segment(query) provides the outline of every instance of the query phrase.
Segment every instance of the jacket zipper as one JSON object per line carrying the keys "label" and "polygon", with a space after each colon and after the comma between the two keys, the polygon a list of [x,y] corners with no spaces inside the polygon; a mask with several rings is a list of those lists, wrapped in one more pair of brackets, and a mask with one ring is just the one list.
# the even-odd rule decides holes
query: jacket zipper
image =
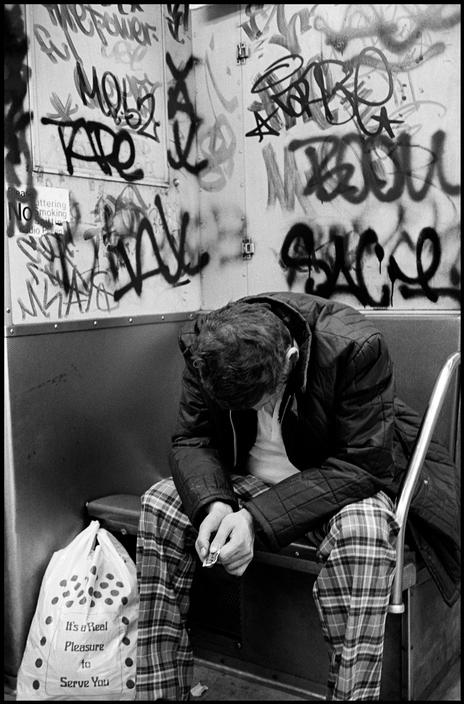
{"label": "jacket zipper", "polygon": [[232,410],[229,410],[229,414],[231,426],[232,427],[233,439],[233,458],[234,456],[233,467],[235,468],[237,464],[237,440],[235,428],[232,418]]}
{"label": "jacket zipper", "polygon": [[[233,438],[233,467],[235,468],[237,465],[237,437],[235,428],[234,423],[232,417],[232,410],[229,410],[229,416],[232,430]],[[283,419],[288,407],[290,401],[292,397],[292,394],[290,394],[287,400],[279,421],[280,425],[282,423]]]}

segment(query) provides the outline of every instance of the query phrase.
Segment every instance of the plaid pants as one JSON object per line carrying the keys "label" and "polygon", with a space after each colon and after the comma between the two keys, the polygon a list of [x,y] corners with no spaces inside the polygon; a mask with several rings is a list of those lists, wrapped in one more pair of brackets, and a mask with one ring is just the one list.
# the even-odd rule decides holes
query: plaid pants
{"label": "plaid pants", "polygon": [[[394,518],[392,502],[382,491],[373,497],[348,505],[333,516],[324,528],[325,535],[319,545],[318,551],[324,564],[312,591],[319,615],[323,634],[329,649],[329,670],[327,700],[374,700],[379,698],[386,613],[395,569],[395,545],[398,528]],[[140,594],[140,606],[138,627],[136,697],[139,701],[159,699],[188,700],[193,674],[193,655],[186,627],[196,556],[194,545],[197,534],[184,512],[172,479],[162,479],[144,494],[137,541],[137,569]],[[245,501],[268,489],[262,481],[251,476],[233,476],[235,493]]]}

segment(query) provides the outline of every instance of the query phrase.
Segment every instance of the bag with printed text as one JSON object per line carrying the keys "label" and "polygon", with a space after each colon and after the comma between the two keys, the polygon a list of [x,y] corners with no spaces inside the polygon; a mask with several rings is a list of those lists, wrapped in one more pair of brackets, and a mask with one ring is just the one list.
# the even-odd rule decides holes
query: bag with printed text
{"label": "bag with printed text", "polygon": [[135,564],[123,546],[95,520],[66,547],[54,553],[43,577],[37,606],[30,629],[17,680],[17,700],[134,700],[138,604],[137,581]]}

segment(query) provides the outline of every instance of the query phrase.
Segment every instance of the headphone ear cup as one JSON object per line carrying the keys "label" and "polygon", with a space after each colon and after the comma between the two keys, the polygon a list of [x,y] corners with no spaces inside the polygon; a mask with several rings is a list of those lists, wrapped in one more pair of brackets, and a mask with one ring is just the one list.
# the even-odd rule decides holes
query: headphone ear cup
{"label": "headphone ear cup", "polygon": [[286,354],[286,360],[288,361],[292,360],[295,362],[298,360],[299,356],[299,351],[296,347],[292,346],[288,350]]}

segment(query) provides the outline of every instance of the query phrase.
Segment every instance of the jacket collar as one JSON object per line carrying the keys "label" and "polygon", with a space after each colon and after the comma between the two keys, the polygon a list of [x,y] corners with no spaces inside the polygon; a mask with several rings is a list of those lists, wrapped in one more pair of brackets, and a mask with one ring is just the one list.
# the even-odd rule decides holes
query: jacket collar
{"label": "jacket collar", "polygon": [[307,385],[307,373],[309,364],[312,335],[308,322],[298,309],[294,307],[288,299],[285,299],[285,294],[277,294],[273,293],[247,297],[242,300],[251,303],[265,303],[269,305],[271,310],[275,314],[282,320],[297,343],[299,348],[299,356],[298,361],[289,379],[281,406],[283,414],[288,397],[297,391],[304,393]]}

